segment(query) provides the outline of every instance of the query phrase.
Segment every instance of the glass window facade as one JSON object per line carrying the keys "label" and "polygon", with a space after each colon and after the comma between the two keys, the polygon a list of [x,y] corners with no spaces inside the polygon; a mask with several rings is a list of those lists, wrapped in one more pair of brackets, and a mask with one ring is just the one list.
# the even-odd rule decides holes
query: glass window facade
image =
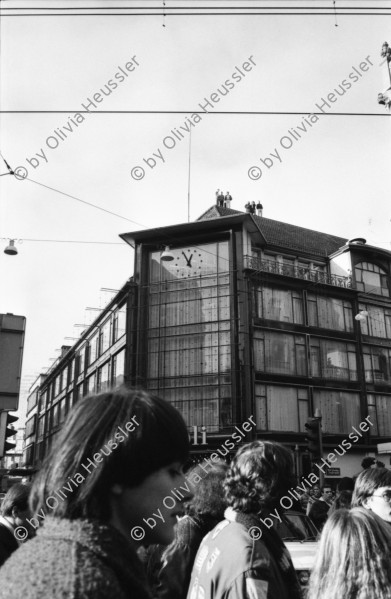
{"label": "glass window facade", "polygon": [[204,425],[209,432],[232,424],[231,386],[230,295],[229,278],[228,241],[194,247],[173,249],[174,261],[164,263],[160,261],[160,252],[155,252],[150,255],[149,313],[147,336],[148,359],[147,376],[148,388],[155,391],[174,404],[183,415],[189,426]]}
{"label": "glass window facade", "polygon": [[78,375],[84,374],[86,363],[85,359],[86,349],[87,346],[83,346],[85,347],[81,348],[78,354]]}
{"label": "glass window facade", "polygon": [[361,262],[355,266],[355,270],[356,286],[358,290],[384,296],[389,297],[388,278],[387,273],[381,268],[375,264],[368,262]]}
{"label": "glass window facade", "polygon": [[72,383],[74,379],[75,361],[75,359],[72,359],[68,367],[68,384]]}
{"label": "glass window facade", "polygon": [[103,366],[99,368],[98,373],[97,391],[102,392],[106,390],[110,387],[110,362],[106,362]]}
{"label": "glass window facade", "polygon": [[99,353],[100,355],[107,351],[111,345],[110,338],[111,327],[111,323],[110,319],[106,321],[106,322],[102,327],[100,331],[100,349]]}
{"label": "glass window facade", "polygon": [[353,331],[353,327],[352,306],[350,302],[339,299],[316,295],[312,294],[308,294],[307,298],[308,320],[308,325],[316,327],[325,328],[333,330],[351,332]]}
{"label": "glass window facade", "polygon": [[391,395],[377,394],[367,394],[368,404],[368,415],[370,416],[370,420],[373,424],[370,429],[371,435],[389,437],[391,436]]}
{"label": "glass window facade", "polygon": [[125,363],[125,348],[119,352],[113,357],[112,378],[112,383],[113,387],[117,387],[121,385],[124,381]]}
{"label": "glass window facade", "polygon": [[357,381],[357,366],[355,346],[353,343],[347,343],[329,339],[321,339],[311,336],[310,343],[311,374],[313,377]]}
{"label": "glass window facade", "polygon": [[86,394],[91,394],[95,392],[96,388],[96,373],[95,373],[88,377],[87,382]]}
{"label": "glass window facade", "polygon": [[391,349],[383,347],[364,345],[363,348],[363,352],[365,376],[365,381],[372,383],[379,383],[389,385],[391,384]]}
{"label": "glass window facade", "polygon": [[59,423],[59,417],[60,409],[59,411],[60,405],[58,402],[52,409],[51,412],[52,412],[51,416],[52,420],[52,426],[54,427],[58,425]]}
{"label": "glass window facade", "polygon": [[304,323],[303,310],[303,302],[301,292],[297,292],[290,290],[285,290],[266,286],[262,286],[255,290],[256,296],[256,316],[260,318],[300,324]]}
{"label": "glass window facade", "polygon": [[33,415],[26,423],[25,436],[26,438],[34,434],[35,432],[36,415]]}
{"label": "glass window facade", "polygon": [[256,414],[257,430],[270,431],[301,432],[305,432],[304,426],[309,416],[308,397],[308,389],[303,387],[293,387],[273,385],[256,384],[255,388],[256,404]]}
{"label": "glass window facade", "polygon": [[65,397],[60,401],[59,408],[59,423],[61,424],[64,422],[66,414],[66,406],[67,398]]}
{"label": "glass window facade", "polygon": [[359,393],[349,392],[332,389],[314,389],[313,404],[314,402],[314,412],[318,407],[321,411],[322,417],[322,429],[325,434],[341,434],[350,433],[353,426],[358,427],[361,421],[360,406],[360,398]]}
{"label": "glass window facade", "polygon": [[360,303],[359,308],[360,310],[368,312],[368,316],[361,321],[360,322],[362,334],[375,337],[391,339],[391,309]]}
{"label": "glass window facade", "polygon": [[305,336],[301,335],[287,334],[278,332],[259,330],[254,330],[254,363],[256,371],[288,375],[294,375],[307,376],[307,362],[306,355]]}
{"label": "glass window facade", "polygon": [[115,342],[119,339],[125,334],[126,330],[126,306],[122,306],[120,309],[115,312],[113,322],[113,342]]}
{"label": "glass window facade", "polygon": [[98,333],[95,333],[91,338],[89,341],[89,363],[90,365],[94,363],[97,357],[98,351],[98,343],[99,337]]}

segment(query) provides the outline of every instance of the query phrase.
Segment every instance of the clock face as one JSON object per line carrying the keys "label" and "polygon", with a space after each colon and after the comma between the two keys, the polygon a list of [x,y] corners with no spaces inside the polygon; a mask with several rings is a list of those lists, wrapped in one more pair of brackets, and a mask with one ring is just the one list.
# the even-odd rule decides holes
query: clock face
{"label": "clock face", "polygon": [[207,263],[204,259],[205,257],[205,252],[200,248],[190,247],[192,248],[181,248],[173,251],[174,260],[169,263],[170,272],[176,272],[180,277],[194,276],[204,271]]}
{"label": "clock face", "polygon": [[161,251],[157,252],[151,252],[150,282],[177,279],[195,277],[203,275],[213,275],[217,273],[218,269],[218,255],[220,260],[224,265],[224,269],[228,269],[228,242],[220,243],[208,243],[208,244],[177,247],[171,247],[170,252],[174,259],[170,261],[161,261]]}

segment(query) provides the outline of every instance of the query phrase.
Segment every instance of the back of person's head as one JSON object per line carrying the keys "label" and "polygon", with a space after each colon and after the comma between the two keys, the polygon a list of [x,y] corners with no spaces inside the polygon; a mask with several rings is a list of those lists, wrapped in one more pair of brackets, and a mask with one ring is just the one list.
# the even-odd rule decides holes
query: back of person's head
{"label": "back of person's head", "polygon": [[371,457],[367,457],[362,460],[361,465],[364,470],[372,467],[376,462],[375,458]]}
{"label": "back of person's head", "polygon": [[223,462],[214,464],[212,468],[207,472],[198,465],[192,468],[187,474],[188,478],[192,481],[192,487],[193,497],[189,503],[187,511],[190,516],[206,516],[218,519],[223,519],[224,514],[227,504],[223,491],[223,482],[228,470],[228,465]]}
{"label": "back of person's head", "polygon": [[307,599],[380,599],[391,599],[391,533],[388,527],[381,519],[371,512],[362,508],[355,508],[351,510],[336,510],[327,520],[322,532],[313,569],[311,574]]}
{"label": "back of person's head", "polygon": [[383,487],[391,486],[391,471],[385,468],[375,468],[373,469],[367,469],[360,473],[356,480],[352,500],[352,507],[356,507],[363,506],[366,499],[371,496],[378,488]]}
{"label": "back of person's head", "polygon": [[264,509],[275,506],[290,487],[294,485],[292,456],[288,449],[277,443],[266,441],[255,441],[245,445],[239,449],[231,463],[224,485],[228,505],[239,511],[246,513],[256,513]]}
{"label": "back of person's head", "polygon": [[31,506],[33,513],[39,513],[42,508],[44,513],[61,518],[95,518],[107,521],[110,517],[110,493],[113,486],[119,484],[130,488],[138,486],[147,476],[173,462],[185,462],[189,452],[189,435],[182,416],[170,403],[143,390],[122,388],[81,399],[70,412],[53,446],[33,484]]}
{"label": "back of person's head", "polygon": [[24,512],[28,510],[29,497],[31,489],[31,485],[23,483],[17,483],[12,486],[8,491],[5,496],[2,503],[1,510],[1,515],[7,517],[12,517],[13,508],[16,508],[18,512]]}
{"label": "back of person's head", "polygon": [[353,493],[354,487],[354,482],[353,478],[348,477],[344,477],[339,480],[337,487],[338,492],[347,491],[352,491]]}
{"label": "back of person's head", "polygon": [[352,495],[352,491],[341,491],[336,497],[333,503],[333,511],[340,509],[348,509],[351,507]]}

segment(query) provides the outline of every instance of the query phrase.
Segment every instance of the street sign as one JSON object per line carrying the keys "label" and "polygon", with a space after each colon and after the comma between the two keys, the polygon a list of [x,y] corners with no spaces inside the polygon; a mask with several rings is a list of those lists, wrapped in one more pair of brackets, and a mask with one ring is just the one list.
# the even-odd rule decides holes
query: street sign
{"label": "street sign", "polygon": [[26,320],[24,316],[16,316],[12,314],[0,314],[0,410],[10,410],[14,411],[18,409],[20,387],[23,349],[24,343],[25,324]]}
{"label": "street sign", "polygon": [[326,468],[326,476],[340,476],[341,472],[341,469],[339,468],[334,468],[330,467],[332,468]]}

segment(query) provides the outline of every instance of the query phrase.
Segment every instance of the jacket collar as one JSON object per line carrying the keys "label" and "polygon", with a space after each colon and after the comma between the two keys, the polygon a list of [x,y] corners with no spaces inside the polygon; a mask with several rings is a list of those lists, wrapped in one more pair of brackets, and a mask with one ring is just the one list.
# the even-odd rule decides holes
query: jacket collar
{"label": "jacket collar", "polygon": [[44,539],[73,542],[84,547],[109,565],[116,573],[125,588],[134,590],[136,586],[139,587],[139,596],[144,598],[143,590],[147,598],[149,595],[147,590],[148,586],[142,565],[130,540],[124,535],[111,525],[95,520],[79,519],[71,520],[47,516],[43,525],[37,530],[37,537]]}

